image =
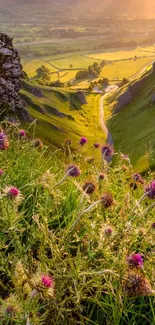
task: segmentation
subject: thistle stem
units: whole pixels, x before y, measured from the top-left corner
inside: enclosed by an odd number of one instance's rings
[[[152,204],[143,211],[142,210],[142,214],[144,214],[148,212],[148,211],[154,207],[155,207],[155,202]]]
[[[88,212],[99,203],[103,202],[101,201],[103,200],[99,200],[97,201],[92,204],[86,209],[83,211],[82,211],[80,215],[78,215],[73,224],[70,230],[70,232],[72,232],[76,225],[80,220],[83,215]]]

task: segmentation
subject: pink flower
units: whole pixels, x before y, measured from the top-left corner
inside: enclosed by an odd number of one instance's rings
[[[3,191],[6,196],[10,199],[15,200],[15,201],[20,203],[20,202],[23,198],[23,196],[22,196],[20,191],[18,190],[19,189],[13,186],[6,186]]]
[[[137,267],[142,267],[143,265],[143,260],[141,255],[139,254],[134,254],[128,257],[127,258],[128,263]]]
[[[105,235],[110,236],[112,235],[112,229],[110,228],[106,228],[105,231]]]
[[[11,187],[8,192],[8,195],[12,197],[17,197],[19,194],[19,190],[15,187]]]
[[[26,131],[22,129],[22,130],[19,131],[19,136],[22,137],[26,137]]]
[[[4,171],[0,169],[0,175],[3,175],[4,172],[2,172]]]
[[[81,146],[82,146],[88,142],[87,138],[83,137],[79,140],[81,141],[79,142]]]
[[[41,279],[43,285],[48,288],[53,288],[54,287],[54,283],[53,279],[49,276],[47,275],[43,275]]]

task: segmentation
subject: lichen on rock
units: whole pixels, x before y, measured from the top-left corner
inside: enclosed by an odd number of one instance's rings
[[[12,43],[12,38],[11,38],[5,34],[0,33],[0,120],[2,120],[9,116],[15,116],[26,121],[32,121],[31,117],[25,106],[26,106],[25,102],[19,97],[18,93],[20,89],[21,85],[20,80],[22,78],[23,74],[22,66],[20,60],[18,52],[14,47]]]

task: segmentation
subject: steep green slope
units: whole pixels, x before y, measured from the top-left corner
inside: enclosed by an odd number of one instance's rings
[[[44,140],[47,144],[54,144],[60,146],[64,143],[65,139],[71,138],[73,142],[73,147],[74,149],[78,147],[79,138],[82,136],[89,137],[89,149],[95,141],[104,142],[105,138],[102,130],[99,123],[99,101],[100,95],[94,94],[86,95],[87,104],[83,104],[77,97],[77,93],[73,91],[68,91],[64,89],[52,88],[47,87],[43,87],[39,89],[41,89],[43,97],[37,97],[31,93],[25,88],[21,90],[21,95],[23,99],[27,102],[30,113],[33,118],[37,120],[36,127],[36,135]]]
[[[151,104],[151,98],[155,91],[155,75],[152,73],[143,79],[143,83],[131,102],[117,114],[113,114],[115,105],[116,104],[121,93],[126,92],[127,86],[123,88],[118,90],[115,94],[111,95],[106,99],[105,103],[107,123],[109,129],[112,134],[114,142],[116,149],[130,155],[131,161],[141,170],[145,170],[149,166],[154,167],[155,165],[154,152],[155,154],[155,104]],[[151,156],[147,155],[151,149]]]

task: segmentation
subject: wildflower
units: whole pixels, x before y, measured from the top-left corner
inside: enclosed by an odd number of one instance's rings
[[[81,141],[79,142],[81,146],[82,146],[88,142],[87,138],[83,137],[79,140]]]
[[[81,173],[80,169],[75,165],[72,164],[68,166],[66,170],[66,173],[68,176],[75,177],[79,176]]]
[[[26,137],[26,131],[22,129],[22,130],[19,131],[19,136],[22,137]]]
[[[135,270],[129,272],[123,281],[123,290],[126,295],[131,298],[139,297],[142,296],[146,296],[150,295],[154,293],[149,282],[145,277],[143,274],[141,274],[139,270]]]
[[[102,147],[101,151],[103,156],[103,160],[104,159],[108,161],[111,159],[114,153],[114,149],[113,145],[107,144],[106,144]]]
[[[1,129],[0,138],[0,150],[5,150],[9,148],[9,142],[7,137],[3,131]]]
[[[111,236],[113,231],[112,232],[112,228],[106,228],[104,232],[106,236]]]
[[[0,169],[0,175],[3,175],[4,172],[2,172],[4,171]]]
[[[147,195],[150,199],[154,199],[155,197],[155,181],[154,181],[152,182],[151,182],[149,186],[145,189],[145,191],[147,194]]]
[[[108,193],[108,192],[104,194],[101,199],[102,205],[105,207],[103,208],[107,208],[110,207],[113,203],[113,198],[111,194],[112,193]]]
[[[154,230],[155,228],[155,222],[154,223],[153,222],[151,226]]]
[[[105,179],[105,175],[102,173],[100,173],[98,177],[99,181],[104,180]]]
[[[6,186],[3,191],[6,196],[10,199],[14,200],[18,202],[21,201],[22,197],[21,193],[20,193],[19,189],[13,186]]]
[[[83,190],[88,194],[92,194],[95,190],[95,184],[94,184],[91,182],[86,182],[83,187]]]
[[[43,285],[47,288],[53,288],[54,287],[54,283],[53,278],[49,277],[51,276],[46,275],[42,275],[41,281]]]
[[[38,148],[42,148],[43,146],[43,144],[41,140],[40,139],[37,139],[33,140],[33,143],[34,147]]]
[[[142,184],[144,183],[144,181],[141,175],[137,173],[136,172],[133,176],[134,181],[138,182]]]
[[[127,256],[127,260],[130,266],[131,265],[137,267],[142,267],[143,265],[143,260],[141,255],[139,254],[134,254],[132,255],[128,257]]]
[[[96,149],[100,147],[100,144],[98,143],[94,143],[94,148]]]
[[[69,145],[69,147],[72,143],[72,141],[68,139],[66,141],[66,145]]]

